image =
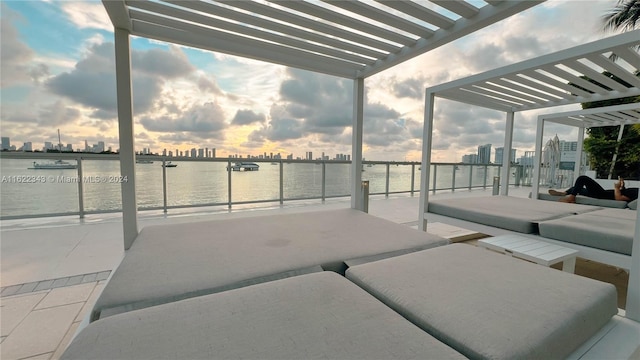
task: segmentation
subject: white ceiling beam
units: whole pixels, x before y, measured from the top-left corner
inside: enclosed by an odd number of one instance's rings
[[[527,100],[531,102],[540,103],[544,103],[548,99],[542,99],[538,97],[535,97],[526,93],[518,92],[511,89],[515,87],[512,83],[512,88],[509,88],[490,83],[485,83],[480,86],[488,89],[504,93],[504,94],[508,94],[520,99]]]
[[[465,18],[470,18],[476,15],[479,11],[479,9],[464,0],[431,0],[429,1],[440,6]]]
[[[527,86],[531,88],[535,91],[547,96],[552,96],[551,101],[555,101],[561,99],[572,99],[576,96],[548,86],[532,80],[523,76],[523,74],[515,74],[513,75],[503,77],[510,81]]]
[[[640,54],[636,51],[631,50],[627,47],[622,47],[616,48],[613,52],[632,66],[638,71],[640,71]]]
[[[581,73],[592,80],[597,82],[614,90],[621,91],[625,91],[626,87],[618,82],[587,66],[576,60],[564,62],[562,64],[571,68]]]
[[[115,28],[125,29],[126,30],[131,31],[132,26],[130,17],[124,0],[102,0],[104,6],[111,21]]]
[[[471,91],[477,94],[479,94],[493,98],[499,99],[508,103],[513,103],[514,106],[519,106],[523,104],[533,103],[534,102],[524,100],[520,98],[513,96],[507,94],[503,92],[496,92],[485,88],[484,85],[480,86],[481,85],[474,85],[470,87],[465,87],[461,88],[462,90]]]
[[[142,36],[162,41],[235,55],[263,61],[266,57],[273,63],[317,72],[340,77],[353,78],[359,67],[352,64],[316,55],[300,56],[300,52],[281,46],[266,44],[260,41],[227,34],[219,37],[208,36],[209,31],[202,31],[194,25],[187,26],[190,31],[185,31],[140,21],[133,21],[132,35]],[[254,51],[259,46],[260,52]]]
[[[225,8],[215,4],[201,1],[164,0],[164,2],[185,8],[232,20],[249,25],[297,38],[302,39],[351,52],[367,57],[376,58],[387,55],[387,52],[383,52],[362,46],[346,42],[333,37],[329,37],[319,33],[288,25],[244,13],[231,9]],[[136,5],[147,2],[135,1],[132,5]]]
[[[539,68],[545,65],[559,63],[584,58],[586,54],[592,54],[596,53],[601,54],[612,48],[620,46],[631,46],[636,44],[640,44],[640,29],[639,29],[608,38],[581,45],[575,47],[503,67],[465,78],[434,86],[428,89],[435,93],[442,90],[449,89],[468,84],[486,81],[490,81],[490,79],[504,77],[511,74],[517,74],[529,69]]]
[[[363,16],[398,29],[415,35],[422,38],[427,38],[433,35],[435,31],[424,27],[416,23],[394,15],[379,8],[372,6],[360,1],[347,1],[321,0],[332,5]]]
[[[534,70],[522,72],[522,74],[526,76],[542,82],[545,84],[561,89],[573,94],[580,96],[589,96],[590,93],[581,89],[577,87],[558,80],[540,72]]]
[[[571,83],[575,86],[578,86],[594,93],[606,94],[609,90],[599,86],[584,79],[579,78],[579,77],[564,70],[555,66],[544,66],[542,70],[556,76],[561,78]]]
[[[269,6],[264,5],[253,1],[231,0],[218,0],[219,2],[251,12],[259,14],[292,24],[350,41],[353,43],[367,46],[388,52],[395,52],[401,50],[400,46],[395,45],[351,32],[345,30],[337,27],[307,18]]]
[[[464,91],[460,89],[456,89],[445,93],[440,94],[437,96],[453,100],[458,101],[480,106],[502,111],[508,112],[513,110],[512,104],[483,96],[468,91]]]
[[[278,0],[272,0],[270,1],[284,7],[304,13],[312,17],[317,17],[333,23],[337,24],[393,42],[405,45],[410,45],[415,43],[416,39],[385,29],[379,27],[371,23],[368,23],[347,15],[335,12],[327,8],[323,7],[304,1]]]
[[[176,8],[163,5],[156,3],[147,1],[139,3],[141,9],[153,11],[156,13],[167,16],[173,19],[180,19],[206,26],[211,26],[214,22],[215,28],[210,30],[224,30],[249,36],[263,39],[268,41],[298,49],[321,54],[365,65],[373,62],[373,59],[360,56],[342,51],[313,44],[308,42],[271,33],[233,23],[220,19],[212,19],[206,16]],[[166,21],[160,17],[156,18],[150,14],[132,9],[130,9],[132,18],[150,22],[155,22],[161,25],[167,25]],[[178,20],[170,20],[175,21],[183,22]]]
[[[436,26],[438,28],[446,29],[452,27],[455,23],[455,21],[434,11],[409,0],[375,0],[384,5],[404,13],[410,16]]]
[[[358,76],[368,77],[408,60],[451,42],[485,27],[516,14],[545,1],[546,0],[530,0],[526,1],[512,0],[500,2],[497,7],[487,6],[482,7],[477,16],[470,19],[462,18],[456,21],[455,25],[448,29],[439,29],[429,39],[421,39],[413,46],[404,48],[398,52],[393,52],[385,58],[381,59],[374,64],[366,67]]]
[[[511,89],[525,94],[530,97],[530,100],[535,101],[539,101],[543,103],[552,99],[556,99],[552,95],[528,88],[518,83],[508,81],[505,79],[496,79],[491,82],[503,87]]]
[[[592,62],[626,82],[635,87],[640,88],[640,79],[634,75],[629,76],[630,73],[619,65],[603,55],[599,54],[601,55],[589,56],[587,59]]]

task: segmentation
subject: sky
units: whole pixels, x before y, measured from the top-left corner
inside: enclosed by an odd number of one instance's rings
[[[315,158],[323,152],[332,157],[339,153],[351,154],[352,80],[339,78],[233,56],[132,37],[132,54],[135,134],[136,150],[150,148],[152,152],[215,148],[217,156],[278,153],[304,157],[306,151],[313,151]],[[3,1],[1,5],[0,134],[19,148],[23,142],[32,141],[34,149],[41,148],[46,140],[57,144],[57,128],[62,133],[62,143],[78,148],[104,141],[107,147],[118,148],[113,28],[101,1]],[[363,156],[369,160],[420,161],[425,88],[612,35],[602,32],[601,16],[616,4],[616,0],[549,0],[519,14],[366,79]],[[433,161],[459,162],[464,154],[476,153],[478,145],[489,144],[500,148],[504,142],[504,113],[438,99],[435,110]],[[534,147],[537,114],[578,109],[576,105],[516,113],[513,145],[519,157]],[[558,135],[560,139],[574,141],[578,138],[573,128],[556,125],[545,128],[545,139]]]

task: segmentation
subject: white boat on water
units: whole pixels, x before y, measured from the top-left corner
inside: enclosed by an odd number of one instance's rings
[[[169,162],[164,163],[162,166],[166,168],[177,167],[177,164],[173,164],[170,160]]]
[[[148,160],[140,159],[141,160],[136,160],[136,163],[141,164],[153,164],[153,161],[152,160]]]
[[[233,171],[242,171],[240,170],[249,171],[255,171],[259,170],[259,165],[255,163],[251,162],[237,162],[239,163],[235,163],[229,167],[227,167],[227,170],[231,169]]]
[[[33,167],[28,168],[31,169],[46,169],[50,170],[63,169],[77,169],[78,165],[77,164],[73,164],[66,161],[60,160],[56,160],[55,162],[51,162],[41,163],[33,162]]]

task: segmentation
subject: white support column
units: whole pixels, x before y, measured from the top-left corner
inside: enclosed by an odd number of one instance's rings
[[[121,183],[121,190],[123,214],[124,248],[129,249],[138,234],[137,209],[135,173],[135,158],[133,112],[130,46],[129,31],[115,28],[115,48],[117,95],[117,104],[119,124],[119,148],[121,175],[128,180]]]
[[[512,142],[513,136],[514,116],[514,112],[507,112],[505,134],[505,139],[503,155],[503,161],[501,175],[501,186],[500,195],[508,195],[509,180],[510,172]]]
[[[637,211],[634,238],[632,248],[632,254],[631,265],[628,284],[626,307],[626,317],[635,321],[640,322],[640,211]]]
[[[425,97],[424,119],[423,132],[422,156],[421,167],[420,196],[418,225],[422,231],[427,231],[427,222],[425,214],[428,210],[428,200],[429,194],[428,189],[430,174],[431,157],[432,143],[433,123],[434,105],[435,97],[433,93],[427,91]]]
[[[617,160],[617,156],[619,151],[620,143],[624,132],[624,128],[625,126],[623,123],[620,127],[618,136],[615,150],[612,159],[611,164],[608,175],[608,179],[611,179],[615,166]]]
[[[543,138],[544,128],[544,118],[538,117],[535,146],[534,163],[533,165],[534,171],[532,182],[532,199],[537,199],[539,191],[539,184],[541,167],[542,155]]]
[[[364,106],[364,78],[354,79],[353,98],[353,111],[352,144],[351,184],[351,208],[359,210],[363,203],[361,191],[362,175],[362,157]]]
[[[576,159],[574,169],[574,183],[577,178],[577,177],[581,175],[582,163],[583,147],[585,128],[583,127],[578,127],[578,135],[576,153]]]

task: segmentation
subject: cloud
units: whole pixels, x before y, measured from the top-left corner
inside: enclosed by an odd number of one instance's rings
[[[39,111],[39,116],[38,123],[41,125],[54,125],[56,126],[74,122],[80,119],[81,113],[78,109],[68,106],[62,101],[58,101],[47,106],[43,106]]]
[[[266,119],[265,115],[256,113],[251,110],[238,110],[231,122],[232,125],[239,125],[237,126],[245,125],[249,125],[255,123],[263,123]]]
[[[82,29],[98,29],[113,32],[113,26],[101,2],[84,2],[66,1],[61,4],[61,8],[71,22],[79,28]]]
[[[48,74],[48,68],[45,64],[31,65],[36,53],[28,46],[20,40],[20,36],[13,23],[20,21],[24,23],[25,19],[7,6],[5,3],[1,3],[0,37],[0,70],[2,74],[0,77],[0,87],[4,88],[16,85],[27,83],[31,80],[38,80],[44,75]]]
[[[211,139],[224,140],[224,131],[228,126],[225,120],[224,112],[219,104],[210,102],[200,105],[195,105],[180,115],[176,116],[143,117],[140,122],[147,131],[156,132],[181,133],[188,133],[196,137],[203,139]]]
[[[211,79],[206,76],[199,76],[196,82],[199,90],[204,93],[210,93],[218,95],[222,95],[223,93],[221,89],[219,87],[215,79]]]
[[[416,99],[420,99],[424,97],[425,85],[424,87],[425,80],[416,76],[415,78],[408,78],[394,84],[392,89],[395,96],[400,98],[404,97]]]
[[[78,62],[73,70],[59,74],[49,79],[46,83],[47,89],[57,95],[63,96],[71,100],[93,109],[96,116],[101,119],[111,119],[116,118],[117,111],[114,43],[93,44],[89,49],[85,57]],[[132,80],[134,113],[139,114],[147,112],[159,98],[166,80],[188,75],[195,70],[182,51],[175,46],[171,46],[169,51],[154,49],[144,51],[132,50]]]

